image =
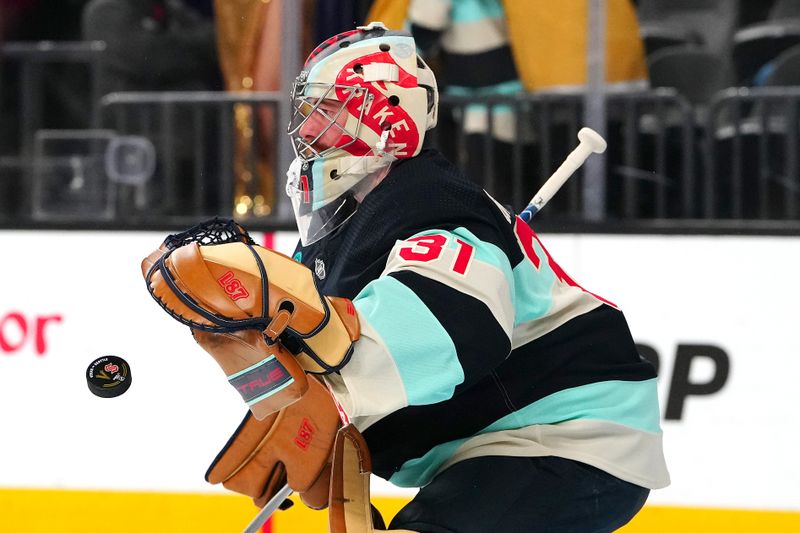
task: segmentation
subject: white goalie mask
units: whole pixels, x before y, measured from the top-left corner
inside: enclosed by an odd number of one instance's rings
[[[435,77],[430,69],[417,55],[415,42],[408,33],[387,30],[383,24],[375,23],[331,37],[316,47],[307,60],[292,89],[293,114],[288,129],[296,157],[288,170],[286,191],[291,199],[302,243],[308,245],[331,233],[354,213],[360,201],[385,175],[394,161],[415,156],[422,148],[426,130],[435,126],[437,120],[438,94]]]

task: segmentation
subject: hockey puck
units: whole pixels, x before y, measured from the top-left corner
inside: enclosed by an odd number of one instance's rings
[[[97,396],[105,398],[110,398],[119,396],[126,392],[131,385],[132,377],[130,367],[126,361],[120,357],[109,355],[95,360],[88,367],[86,373],[86,379],[90,391]]]

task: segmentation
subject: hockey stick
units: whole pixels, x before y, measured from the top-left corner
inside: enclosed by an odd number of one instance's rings
[[[558,191],[569,178],[586,160],[593,153],[602,153],[606,150],[607,144],[603,137],[590,128],[584,127],[578,133],[579,145],[569,154],[565,160],[548,179],[532,198],[529,204],[519,215],[524,222],[529,222],[532,218]]]
[[[284,500],[292,493],[292,489],[287,484],[282,487],[266,504],[246,528],[242,533],[258,533],[270,517],[279,507]]]

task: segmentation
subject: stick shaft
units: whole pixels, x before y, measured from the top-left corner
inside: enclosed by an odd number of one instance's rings
[[[534,196],[531,202],[538,206],[540,209],[553,197],[569,178],[573,175],[576,170],[580,168],[592,152],[591,150],[583,145],[579,145],[575,150],[573,150]]]
[[[525,222],[529,222],[532,218],[558,191],[564,184],[583,164],[592,153],[600,153],[605,150],[605,141],[593,131],[589,139],[582,140],[578,146],[573,150],[536,193],[527,206],[519,215]]]
[[[292,489],[288,485],[284,485],[266,504],[246,528],[242,533],[258,533],[270,517],[279,507],[282,502],[292,493]]]

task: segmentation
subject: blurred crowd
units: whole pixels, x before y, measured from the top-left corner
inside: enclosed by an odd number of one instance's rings
[[[55,41],[105,41],[102,75],[96,88],[89,88],[87,78],[73,65],[58,65],[47,72],[43,128],[90,128],[87,99],[94,89],[101,95],[116,91],[276,91],[282,87],[279,57],[285,38],[280,17],[283,0],[0,0],[0,43]],[[509,96],[526,92],[576,92],[586,84],[587,1],[537,2],[510,0],[302,0],[302,30],[297,44],[302,58],[323,38],[371,20],[383,20],[390,28],[409,29],[436,72],[444,95],[471,97]],[[609,88],[676,87],[702,113],[717,91],[731,86],[800,84],[800,14],[800,0],[607,0],[606,53],[606,79]],[[510,168],[512,142],[535,145],[538,135],[527,120],[521,129],[510,107],[494,106],[492,114],[479,104],[466,107],[456,120],[444,114],[442,125],[467,137],[466,171],[481,184],[487,174],[482,148],[488,136],[493,144],[493,183],[486,183],[503,202],[511,199]],[[260,111],[261,145],[253,155],[243,139],[235,146],[238,159],[258,158],[258,175],[241,167],[237,172],[236,211],[267,214],[274,197],[274,118],[269,110]],[[20,71],[0,54],[0,155],[19,150],[19,115]],[[238,106],[235,121],[247,125],[254,109]],[[525,157],[535,158],[533,149]]]

